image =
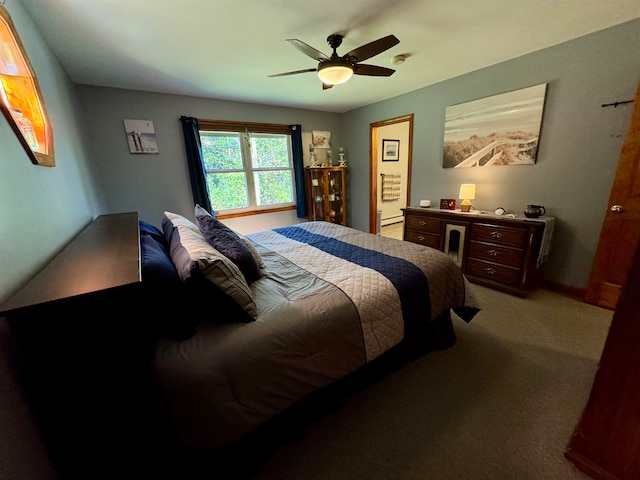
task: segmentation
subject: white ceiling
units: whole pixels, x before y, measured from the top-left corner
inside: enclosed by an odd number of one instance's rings
[[[640,0],[211,0],[21,0],[73,81],[77,83],[338,112],[344,112],[407,92],[640,17]],[[392,33],[401,41],[397,46],[369,59],[365,63],[397,69],[391,77],[354,76],[349,82],[323,91],[315,72],[269,79],[271,74],[316,67],[317,63],[292,46],[286,39],[296,38],[330,56],[331,50],[325,40],[332,32],[346,35],[338,55]],[[393,66],[390,60],[399,53],[409,56],[403,65]]]

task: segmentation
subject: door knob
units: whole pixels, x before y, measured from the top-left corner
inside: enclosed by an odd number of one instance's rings
[[[620,205],[616,204],[616,205],[611,206],[610,210],[615,213],[619,213],[622,212],[623,208],[622,205]]]

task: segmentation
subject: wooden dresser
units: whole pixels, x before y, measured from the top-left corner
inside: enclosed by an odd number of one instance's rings
[[[542,278],[542,267],[537,266],[545,225],[545,220],[523,218],[501,217],[492,214],[474,213],[463,213],[459,211],[409,207],[403,210],[405,218],[403,239],[441,250],[450,255],[460,267],[470,281],[520,296],[526,296],[531,289],[536,287]]]
[[[141,478],[147,475],[159,478],[166,456],[162,449],[167,437],[165,414],[150,367],[154,341],[148,337],[148,323],[156,321],[149,313],[142,290],[138,216],[136,212],[102,215],[91,222],[47,265],[0,307],[0,315],[6,317],[16,342],[28,383],[27,392],[60,478],[118,478],[125,472]]]

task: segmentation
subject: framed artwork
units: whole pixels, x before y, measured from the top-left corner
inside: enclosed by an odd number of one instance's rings
[[[314,148],[323,149],[331,149],[331,131],[312,131],[312,144]]]
[[[136,120],[124,119],[123,121],[129,147],[130,154],[158,154],[157,140],[154,128],[153,122],[149,120]]]
[[[37,165],[53,167],[55,163],[52,128],[37,79],[28,57],[8,12],[4,7],[4,2],[0,0],[0,110],[6,119],[33,164]]]
[[[443,168],[477,167],[507,165],[535,165],[541,128],[547,83],[452,106],[446,108],[443,151]]]
[[[400,140],[390,139],[383,139],[382,148],[382,161],[399,161],[399,152]]]

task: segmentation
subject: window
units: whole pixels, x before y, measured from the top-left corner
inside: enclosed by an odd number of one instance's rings
[[[199,120],[200,135],[207,185],[212,208],[218,216],[270,211],[295,208],[294,168],[292,158],[291,136],[287,125],[281,125]]]
[[[51,166],[55,165],[53,149],[53,135],[37,80],[22,44],[6,9],[0,3],[0,108],[33,163],[38,165]]]

